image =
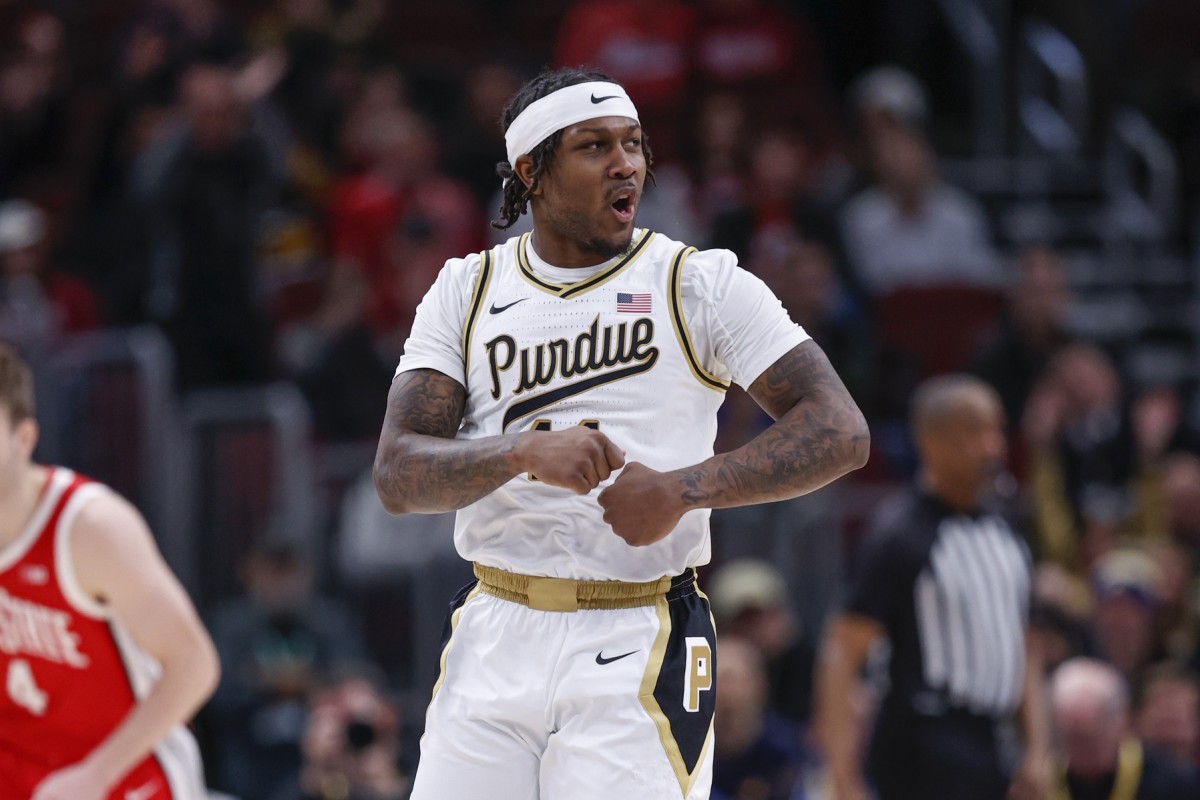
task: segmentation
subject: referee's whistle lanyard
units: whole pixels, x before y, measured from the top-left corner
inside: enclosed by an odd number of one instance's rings
[[[1113,789],[1110,795],[1110,800],[1136,800],[1136,795],[1141,779],[1143,767],[1143,749],[1139,739],[1131,738],[1124,741],[1120,746],[1116,776]],[[1065,769],[1060,769],[1054,800],[1072,800]]]

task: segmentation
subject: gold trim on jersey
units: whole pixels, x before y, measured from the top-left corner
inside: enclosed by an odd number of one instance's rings
[[[654,695],[656,685],[661,671],[672,629],[668,600],[664,596],[659,598],[655,606],[659,629],[649,655],[647,666],[640,685],[638,699],[658,730],[660,741],[681,788],[684,799],[689,795],[702,769],[713,738],[713,728],[711,722],[693,772],[689,773],[678,745],[672,732],[670,722]]]
[[[463,610],[469,602],[481,593],[481,588],[477,583],[468,593],[461,604],[452,612],[450,622],[451,631],[446,643],[441,652],[439,662],[439,673],[431,694],[431,705],[445,679],[449,651],[453,645],[453,638],[461,617]]]
[[[699,360],[683,313],[682,298],[682,268],[688,256],[697,250],[693,247],[682,246],[676,252],[672,259],[670,274],[669,292],[671,316],[677,339],[692,373],[701,384],[717,391],[723,392],[729,389],[730,384],[707,371]]]
[[[518,238],[515,247],[518,272],[529,283],[539,290],[564,299],[574,297],[599,286],[609,281],[636,261],[647,249],[655,235],[652,231],[644,230],[641,236],[633,242],[627,254],[612,266],[589,278],[574,284],[561,285],[550,282],[538,277],[534,272],[528,260],[527,250],[532,234],[527,233]]]
[[[464,365],[464,375],[469,374],[470,346],[471,338],[491,279],[493,255],[491,250],[480,252],[481,262],[480,270],[476,278],[468,314],[464,324],[462,344]]]

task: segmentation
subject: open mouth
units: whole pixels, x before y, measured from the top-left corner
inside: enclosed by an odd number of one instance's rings
[[[618,194],[616,199],[610,204],[618,220],[624,223],[630,222],[634,219],[636,208],[632,191],[625,190]]]

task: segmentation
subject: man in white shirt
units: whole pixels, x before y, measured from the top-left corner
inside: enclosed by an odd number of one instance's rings
[[[862,137],[876,182],[850,200],[842,212],[841,224],[847,255],[860,283],[871,295],[882,295],[899,288],[951,284],[993,289],[1002,283],[1003,275],[991,245],[989,227],[982,207],[974,197],[942,181],[937,173],[937,158],[922,131],[926,106],[923,89],[913,76],[894,67],[879,67],[859,79],[854,90]]]
[[[709,797],[716,641],[706,598],[696,590],[694,568],[709,561],[709,509],[786,499],[814,490],[865,462],[870,444],[865,421],[821,351],[761,281],[740,269],[729,251],[700,252],[633,224],[652,158],[626,91],[602,73],[569,68],[541,74],[516,93],[505,112],[507,159],[497,170],[505,182],[502,229],[531,207],[534,230],[480,254],[449,260],[420,306],[390,394],[375,467],[375,483],[384,505],[392,513],[458,511],[454,535],[458,553],[475,564],[476,580],[455,598],[413,795],[418,800],[451,797],[530,798]],[[713,456],[717,411],[730,381],[738,381],[777,421],[753,441],[729,453]]]

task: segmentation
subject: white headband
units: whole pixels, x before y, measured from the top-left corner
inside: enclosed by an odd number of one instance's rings
[[[515,118],[504,134],[509,164],[514,166],[518,157],[528,153],[550,135],[573,124],[598,117],[615,116],[627,117],[639,122],[637,110],[622,87],[611,82],[588,82],[562,88],[533,102]]]

